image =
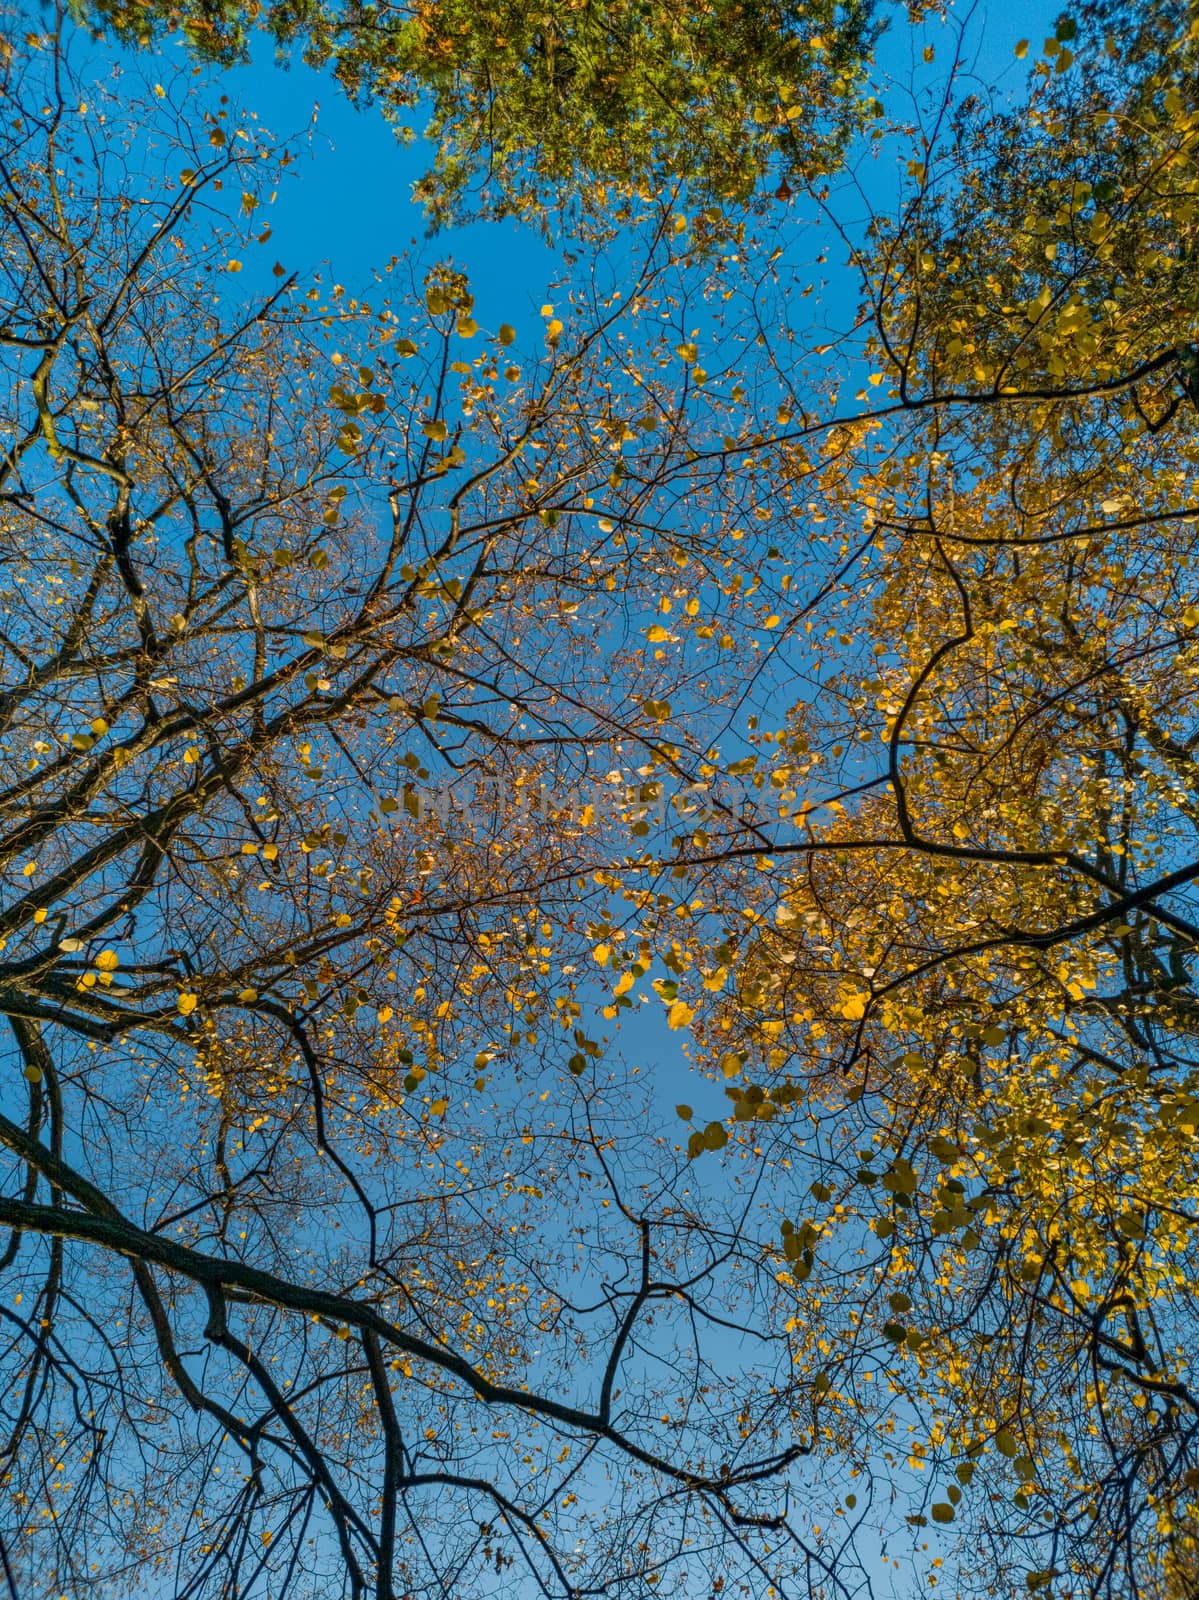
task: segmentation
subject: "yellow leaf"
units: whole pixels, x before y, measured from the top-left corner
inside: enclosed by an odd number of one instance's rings
[[[448,428],[445,420],[437,419],[432,421],[422,424],[422,431],[426,437],[435,442],[442,442],[448,437]]]
[[[443,1117],[448,1108],[448,1100],[445,1098],[439,1098],[432,1102],[429,1109],[432,1116]]]
[[[631,970],[627,970],[622,973],[613,990],[613,994],[618,997],[626,993],[634,986],[635,980],[634,976]]]
[[[515,341],[516,335],[514,328],[510,325],[505,323],[500,325],[498,332],[498,339],[500,344],[505,347],[509,346]]]
[[[107,948],[99,953],[95,960],[95,966],[102,971],[113,971],[119,966],[119,956],[114,950]]]
[[[199,1002],[199,997],[195,993],[187,992],[181,992],[177,1000],[177,1009],[181,1015],[187,1016],[194,1012]]]
[[[695,1014],[694,1008],[679,998],[671,1006],[667,1015],[668,1026],[673,1030],[678,1030],[687,1026],[692,1020]]]
[[[611,956],[612,948],[610,944],[606,943],[600,943],[593,948],[592,955],[596,962],[602,966],[607,964]]]

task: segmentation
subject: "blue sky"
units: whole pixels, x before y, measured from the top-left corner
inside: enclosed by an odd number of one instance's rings
[[[476,298],[476,317],[486,327],[505,321],[531,329],[561,263],[537,235],[515,223],[462,226],[429,241],[423,214],[410,198],[411,187],[429,163],[422,144],[401,145],[376,112],[351,108],[333,82],[299,63],[283,71],[265,43],[252,64],[227,74],[220,84],[280,136],[310,128],[305,154],[269,215],[272,236],[267,255],[307,281],[319,269],[354,293],[368,292],[374,270],[405,249],[423,253],[430,261],[448,255],[469,275]],[[677,1100],[694,1104],[700,1122],[722,1113],[725,1103],[719,1089],[691,1080],[679,1037],[668,1030],[657,1002],[627,1016],[619,1053],[649,1081],[664,1128],[683,1128],[672,1112]],[[1056,8],[1016,0],[976,11],[971,27],[977,46],[975,68],[980,84],[1016,87],[1024,77],[1012,54],[1019,37],[1037,40],[1050,29]],[[934,19],[915,42],[905,23],[897,21],[882,53],[886,70],[901,84],[926,40],[941,59],[952,39],[948,27]],[[780,235],[788,248],[810,260],[833,240],[805,235],[784,220]],[[907,1590],[910,1568],[899,1575],[898,1592]],[[181,46],[169,44],[168,56],[182,57]],[[879,195],[886,191],[886,172],[879,172]],[[834,253],[828,271],[837,271]]]
[[[356,293],[369,293],[375,271],[406,250],[432,261],[449,256],[469,276],[476,299],[475,316],[485,328],[505,321],[530,332],[539,325],[538,309],[565,268],[560,258],[533,229],[513,221],[459,226],[429,238],[424,213],[411,197],[411,187],[430,164],[432,149],[421,141],[402,144],[375,109],[351,106],[333,79],[298,62],[280,66],[269,40],[262,39],[249,65],[221,74],[219,86],[280,138],[304,131],[303,154],[268,214],[273,236],[262,258],[279,261],[305,283],[316,272]],[[958,26],[964,23],[969,43],[963,54],[974,80],[962,88],[999,96],[1020,90],[1026,71],[1013,52],[1021,37],[1037,42],[1051,30],[1060,7],[1037,0],[961,6],[913,30],[898,12],[879,50],[881,75],[890,84],[897,116],[913,110],[906,86],[915,80],[935,85],[951,59]],[[720,1089],[692,1078],[678,1035],[668,1030],[661,1007],[655,1001],[622,1017],[619,1054],[649,1080],[662,1117],[673,1122],[676,1101],[693,1103],[699,1123],[728,1109]],[[823,251],[830,253],[826,294],[834,317],[852,309],[850,279],[838,280],[839,248],[834,236],[815,237],[780,208],[780,240],[791,260],[810,262]],[[882,204],[891,180],[883,163],[869,177],[871,203]],[[183,59],[183,45],[175,40],[164,47],[168,58]],[[931,67],[922,58],[926,45],[935,51]]]

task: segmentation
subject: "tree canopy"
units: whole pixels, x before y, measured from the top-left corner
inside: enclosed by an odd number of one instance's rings
[[[433,221],[446,221],[468,210],[539,212],[578,196],[592,209],[605,207],[609,194],[689,187],[705,198],[742,203],[778,168],[774,181],[807,181],[829,170],[870,107],[864,70],[879,26],[868,0],[707,0],[703,5],[634,1],[531,5],[515,0],[489,6],[458,0],[400,6],[327,3],[321,0],[249,5],[167,0],[98,0],[78,7],[82,15],[123,39],[145,43],[179,29],[200,58],[232,63],[272,39],[280,52],[332,70],[351,97],[375,103],[406,137],[421,131],[437,150],[434,164],[419,190]]]
[[[847,1596],[924,1592],[1193,1600],[1199,1586],[1199,940],[1197,811],[1199,568],[1199,27],[1184,5],[1097,5],[1055,18],[1043,43],[1014,42],[1020,89],[988,99],[969,69],[970,22],[944,24],[904,102],[829,152],[797,119],[745,115],[777,61],[761,35],[702,35],[714,81],[745,57],[715,143],[751,152],[741,201],[769,169],[796,182],[790,206],[739,214],[679,123],[638,123],[608,168],[586,108],[541,148],[519,95],[501,137],[528,155],[508,199],[556,177],[625,183],[619,248],[585,237],[527,333],[483,323],[463,264],[396,256],[367,300],[266,266],[264,213],[292,158],[207,79],[127,56],[98,71],[69,25],[9,41],[4,88],[0,343],[4,365],[0,1005],[9,1031],[0,1119],[0,1549],[12,1595],[363,1596]],[[354,12],[345,52],[326,14],[288,8],[262,19],[373,94],[413,20]],[[442,11],[411,46],[450,36],[456,140],[497,20]],[[218,66],[243,47],[239,11],[108,13],[132,37],[183,21]],[[662,59],[684,59],[717,13],[671,18],[637,10]],[[529,97],[548,83],[516,65],[551,24],[522,11],[509,66]],[[393,92],[402,111],[436,81],[406,64]],[[455,144],[442,170],[449,207],[474,155]],[[573,53],[611,11],[562,15]],[[693,196],[638,192],[657,164]],[[885,95],[879,72],[837,102]],[[864,16],[842,19],[860,67]],[[595,94],[572,65],[563,94]]]

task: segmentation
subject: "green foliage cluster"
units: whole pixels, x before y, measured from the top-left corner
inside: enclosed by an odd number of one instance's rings
[[[85,19],[127,41],[148,43],[163,33],[181,29],[200,58],[225,64],[247,58],[258,32],[271,37],[283,54],[300,53],[311,66],[330,67],[355,101],[372,101],[409,137],[417,123],[438,152],[419,193],[435,223],[449,222],[478,205],[492,214],[537,212],[571,196],[601,207],[611,190],[648,193],[686,183],[707,200],[745,202],[772,172],[797,183],[827,173],[874,102],[865,94],[864,69],[878,31],[870,0],[633,0],[538,1],[416,0],[405,6],[290,0],[240,5],[228,0],[79,0]]]

